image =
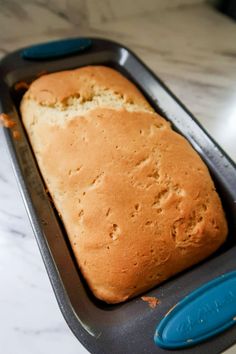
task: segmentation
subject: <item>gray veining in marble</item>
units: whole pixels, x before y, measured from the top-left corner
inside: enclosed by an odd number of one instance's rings
[[[174,92],[232,158],[236,159],[236,23],[214,10],[202,0],[141,0],[135,1],[121,0],[117,1],[113,0],[24,0],[0,0],[0,57],[17,48],[39,42],[62,38],[87,35],[109,38],[123,43],[139,55],[143,60]],[[42,261],[17,187],[8,156],[0,135],[0,278],[1,282],[0,301],[1,320],[0,327],[0,354],[35,354],[58,353],[75,354],[87,352],[69,330],[59,310]]]

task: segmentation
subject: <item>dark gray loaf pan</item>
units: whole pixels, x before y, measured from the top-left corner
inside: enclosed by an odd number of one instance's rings
[[[33,229],[54,291],[60,308],[69,326],[77,338],[91,353],[108,354],[120,354],[133,353],[138,354],[167,353],[172,352],[157,347],[153,339],[155,328],[168,310],[190,292],[213,278],[236,268],[236,168],[231,160],[204,130],[193,116],[159,79],[128,49],[117,43],[100,39],[91,39],[91,45],[85,50],[57,57],[31,58],[22,58],[23,49],[4,57],[0,65],[0,101],[1,111],[15,116],[21,136],[19,140],[13,140],[9,129],[3,128],[3,132],[10,154],[13,166]],[[120,305],[107,305],[94,298],[85,283],[76,264],[66,233],[48,196],[20,118],[19,105],[24,89],[15,91],[14,87],[15,83],[21,81],[31,82],[42,71],[50,72],[97,64],[110,66],[121,72],[138,86],[154,108],[171,122],[174,129],[186,137],[208,166],[222,200],[229,225],[229,233],[227,241],[220,250],[207,260],[176,276],[144,295],[159,297],[160,304],[153,310],[138,297]],[[236,339],[236,325],[220,335],[194,347],[180,350],[181,353],[219,353],[234,343]]]

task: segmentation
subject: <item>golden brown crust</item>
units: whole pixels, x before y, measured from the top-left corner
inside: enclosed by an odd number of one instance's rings
[[[28,101],[36,96],[37,81],[44,79],[44,84],[40,83],[40,92],[51,82],[52,76],[44,76],[31,85],[34,89],[34,96],[31,91],[24,97],[21,109],[24,123],[45,181],[64,223],[80,268],[95,296],[109,303],[115,303],[123,301],[153,287],[173,275],[205,258],[213,252],[224,242],[227,232],[227,225],[221,203],[207,169],[201,159],[184,138],[173,131],[165,120],[155,113],[129,111],[125,109],[99,108],[89,109],[83,116],[75,116],[58,124],[29,111]],[[66,92],[60,93],[53,91],[56,99],[68,97]],[[96,76],[103,68],[88,68],[90,74],[93,69]],[[81,72],[83,77],[86,68],[75,71],[77,76]],[[70,90],[70,95],[75,94]]]

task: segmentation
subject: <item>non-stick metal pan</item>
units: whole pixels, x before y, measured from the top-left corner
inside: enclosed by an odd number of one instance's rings
[[[13,166],[31,223],[54,291],[60,308],[68,324],[75,335],[91,353],[108,354],[112,353],[123,354],[130,353],[141,354],[164,353],[173,352],[156,345],[153,338],[157,326],[169,309],[195,289],[220,275],[236,269],[236,169],[233,162],[206,132],[193,116],[154,73],[149,70],[130,50],[117,43],[101,39],[84,39],[65,40],[40,46],[19,50],[5,57],[0,63],[0,111],[12,116],[21,135],[20,139],[15,140],[10,129],[2,128]],[[65,230],[47,193],[39,170],[22,124],[19,112],[19,104],[24,92],[24,88],[15,90],[15,83],[22,81],[30,83],[41,72],[51,72],[97,64],[110,66],[121,72],[138,86],[152,106],[168,120],[176,130],[186,137],[208,166],[223,203],[229,226],[227,242],[214,255],[203,262],[181,273],[145,294],[149,296],[156,296],[160,302],[156,308],[152,309],[138,297],[119,305],[107,305],[94,298],[83,279],[76,264]],[[236,342],[236,325],[231,328],[195,346],[181,349],[181,353],[218,353]],[[235,312],[236,316],[236,302],[234,302]]]

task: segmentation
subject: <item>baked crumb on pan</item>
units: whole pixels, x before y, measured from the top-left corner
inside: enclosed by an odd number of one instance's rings
[[[17,140],[19,140],[21,136],[19,131],[15,129],[16,130],[13,130],[12,134],[14,139]]]
[[[8,114],[2,113],[0,115],[0,121],[4,127],[9,128],[13,128],[16,124]]]
[[[150,308],[156,308],[156,307],[160,302],[158,298],[157,297],[143,296],[140,298],[145,302],[147,302]]]
[[[22,89],[26,90],[28,89],[30,85],[25,81],[20,81],[16,83],[15,82],[14,89],[15,91],[24,90]]]

